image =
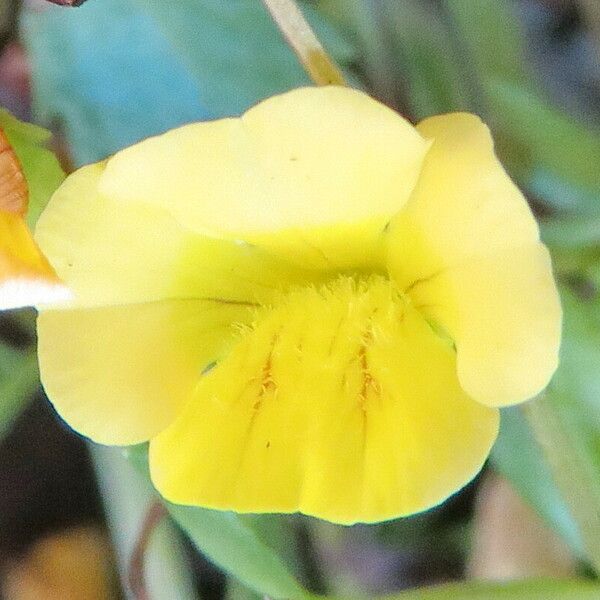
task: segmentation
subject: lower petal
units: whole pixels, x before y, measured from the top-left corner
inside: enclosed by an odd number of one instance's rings
[[[60,415],[77,431],[97,442],[112,445],[126,445],[145,441],[169,425],[191,396],[203,368],[220,356],[231,337],[231,322],[249,320],[251,309],[245,305],[193,300],[171,300],[144,304],[64,311],[42,311],[38,317],[39,358],[42,382],[47,393]]]
[[[266,316],[244,337],[225,360],[203,378],[193,398],[173,424],[150,442],[151,475],[158,490],[172,502],[245,512],[301,512],[340,523],[375,522],[417,512],[434,506],[468,482],[480,469],[497,434],[498,411],[476,403],[467,396],[457,381],[454,350],[431,331],[430,325],[381,278],[375,278],[366,288],[343,281],[329,290],[305,289]]]

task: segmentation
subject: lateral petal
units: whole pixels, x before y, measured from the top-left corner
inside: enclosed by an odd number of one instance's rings
[[[191,397],[202,370],[211,362],[220,358],[232,339],[231,323],[249,321],[253,307],[215,301],[169,300],[135,305],[102,307],[73,310],[44,310],[38,317],[38,352],[42,382],[49,398],[65,421],[77,431],[97,442],[112,445],[127,445],[145,441],[167,427]]]
[[[561,334],[561,307],[552,272],[549,254],[542,243],[506,249],[497,254],[475,258],[445,270],[413,286],[410,294],[415,306],[432,321],[442,327],[456,343],[458,377],[465,391],[475,400],[491,406],[504,406],[521,402],[533,397],[545,388],[557,367]]]
[[[492,139],[486,126],[474,115],[453,114],[430,118],[418,126],[419,131],[434,142],[424,162],[420,179],[410,200],[392,222],[388,231],[388,269],[393,278],[421,312],[434,324],[452,338],[456,346],[459,379],[466,392],[475,399],[491,406],[509,405],[527,400],[545,387],[556,368],[560,342],[561,310],[548,253],[539,241],[538,227],[525,199],[506,173],[494,153]]]
[[[74,299],[67,307],[86,307],[158,301],[168,299],[210,298],[261,303],[269,300],[288,285],[301,283],[313,275],[268,255],[265,251],[248,244],[206,237],[184,227],[165,209],[152,203],[120,202],[99,193],[99,181],[104,171],[105,163],[99,163],[81,168],[70,176],[54,195],[37,223],[35,238],[62,280],[73,290]]]

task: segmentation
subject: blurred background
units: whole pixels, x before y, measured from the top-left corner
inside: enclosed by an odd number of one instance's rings
[[[432,114],[464,109],[479,114],[491,125],[503,163],[526,193],[541,223],[543,237],[552,252],[566,314],[561,366],[545,397],[526,407],[504,410],[501,434],[486,469],[471,485],[436,509],[414,517],[373,526],[340,527],[300,516],[244,517],[241,522],[278,553],[288,568],[313,592],[366,596],[462,579],[507,580],[542,576],[595,578],[594,545],[600,544],[600,153],[600,2],[593,0],[307,0],[300,3],[321,40],[352,82],[414,121]],[[89,0],[79,8],[58,7],[43,1],[0,0],[0,104],[22,119],[38,122],[54,131],[53,147],[66,170],[104,157],[129,144],[182,123],[238,113],[265,96],[309,82],[257,0]],[[203,600],[260,598],[213,565],[215,556],[202,553],[204,540],[187,514],[173,515],[181,528],[163,517],[146,480],[121,457],[89,446],[58,419],[39,386],[35,353],[34,313],[21,310],[0,316],[0,595],[8,599],[198,598]],[[201,531],[216,538],[223,533],[213,528]]]

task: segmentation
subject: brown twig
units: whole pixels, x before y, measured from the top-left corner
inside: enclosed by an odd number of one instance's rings
[[[72,7],[76,7],[81,5],[87,0],[48,0],[49,2],[62,6]]]
[[[161,521],[167,514],[165,507],[160,501],[156,501],[150,506],[145,517],[135,546],[130,560],[128,572],[128,583],[134,595],[137,600],[150,600],[146,586],[144,571],[144,567],[146,554],[152,534]]]

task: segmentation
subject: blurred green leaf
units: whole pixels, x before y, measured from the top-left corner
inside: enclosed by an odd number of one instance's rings
[[[418,0],[407,0],[400,2],[393,0],[321,0],[318,6],[322,12],[344,29],[346,35],[359,50],[358,64],[363,78],[374,95],[402,111],[407,110],[415,121],[437,113],[467,108],[469,104],[468,87],[465,83],[451,38],[440,12],[435,5],[425,5]]]
[[[386,596],[384,600],[592,600],[600,597],[600,587],[597,583],[581,580],[562,581],[558,580],[527,580],[514,582],[496,583],[478,582],[444,585],[432,588],[424,588],[395,595]]]
[[[600,131],[595,131],[549,103],[527,67],[523,33],[512,2],[505,0],[490,2],[483,0],[444,0],[450,17],[449,26],[456,27],[458,38],[463,42],[464,66],[474,64],[478,84],[483,94],[482,115],[493,127],[510,166],[526,179],[522,182],[529,186],[534,184],[539,171],[547,172],[559,181],[563,180],[580,191],[578,199],[590,199],[586,209],[597,213],[600,209],[600,170],[596,167],[600,162]],[[553,194],[552,188],[546,188],[544,200]],[[564,193],[564,186],[559,186],[558,193]]]
[[[288,570],[277,554],[259,538],[255,530],[236,514],[191,507],[186,507],[167,504],[170,514],[184,530],[200,551],[220,567],[234,576],[254,590],[272,597],[299,600],[312,597],[300,585]]]
[[[265,97],[302,85],[309,85],[310,81],[263,6],[257,0],[229,0],[225,3],[220,0],[178,0],[177,9],[162,0],[135,0],[140,9],[151,15],[177,52],[200,87],[202,103],[213,117],[238,114]],[[307,2],[303,6],[303,11],[323,44],[343,67],[352,59],[352,49],[340,35]]]
[[[564,329],[560,365],[554,378],[543,396],[525,405],[523,409],[551,467],[554,478],[577,523],[588,559],[595,569],[600,573],[600,305],[597,300],[584,302],[570,290],[563,286],[562,295],[564,315]]]
[[[577,249],[600,246],[600,215],[593,215],[589,216],[577,214],[572,216],[560,216],[546,220],[541,222],[541,230],[543,242],[552,248],[569,249]]]
[[[467,52],[475,64],[480,80],[493,75],[508,81],[526,83],[528,79],[524,63],[524,51],[523,32],[514,11],[514,2],[499,0],[492,2],[485,0],[444,0],[444,4],[452,22],[466,47]]]
[[[145,137],[157,134],[183,123],[239,113],[270,94],[308,83],[307,77],[260,3],[254,0],[231,0],[225,4],[217,0],[183,0],[175,6],[158,0],[101,0],[70,11],[51,6],[41,12],[27,12],[24,19],[24,35],[33,65],[34,103],[39,119],[48,123],[58,120],[62,122],[76,165],[101,159]],[[306,11],[328,49],[344,64],[351,60],[352,48],[308,5]]]
[[[200,89],[175,51],[150,17],[137,7],[133,0],[103,0],[87,3],[74,11],[49,5],[42,11],[25,11],[23,32],[32,66],[34,108],[38,118],[45,123],[61,122],[76,165],[101,159],[141,139],[187,122],[207,118],[209,114],[201,103]]]
[[[50,139],[50,132],[31,124],[22,122],[17,119],[4,110],[0,110],[0,127],[5,133],[19,159],[28,183],[29,195],[29,208],[27,217],[29,224],[33,226],[52,194],[64,179],[64,174],[55,155],[44,146]]]
[[[537,443],[519,406],[502,410],[500,433],[492,451],[491,459],[494,466],[503,476],[510,480],[514,487],[527,503],[533,507],[549,526],[553,528],[567,543],[577,556],[583,556],[584,552],[583,546],[577,525],[571,515],[568,506],[558,490],[541,448]]]
[[[575,185],[571,182],[566,181],[556,174],[540,165],[533,165],[527,176],[527,185],[533,196],[539,198],[552,209],[558,212],[567,212],[572,214],[596,216],[600,211],[600,191]]]
[[[412,117],[417,120],[436,114],[458,110],[475,110],[477,102],[472,89],[472,82],[466,74],[456,47],[456,42],[442,19],[443,13],[434,6],[425,6],[422,2],[414,1],[398,3],[393,0],[387,0],[392,48],[399,58],[403,79],[397,84],[403,87],[408,86],[410,92]]]
[[[23,407],[29,401],[39,385],[39,379],[36,354],[34,350],[23,352],[0,344],[0,439],[5,435]]]
[[[264,595],[259,594],[251,590],[233,578],[228,578],[224,600],[264,600]]]
[[[500,128],[527,146],[534,167],[539,166],[575,185],[592,190],[594,203],[591,209],[597,213],[600,209],[600,141],[600,132],[590,129],[566,114],[554,108],[533,92],[524,87],[493,76],[487,80],[487,89],[493,104],[494,118]]]

